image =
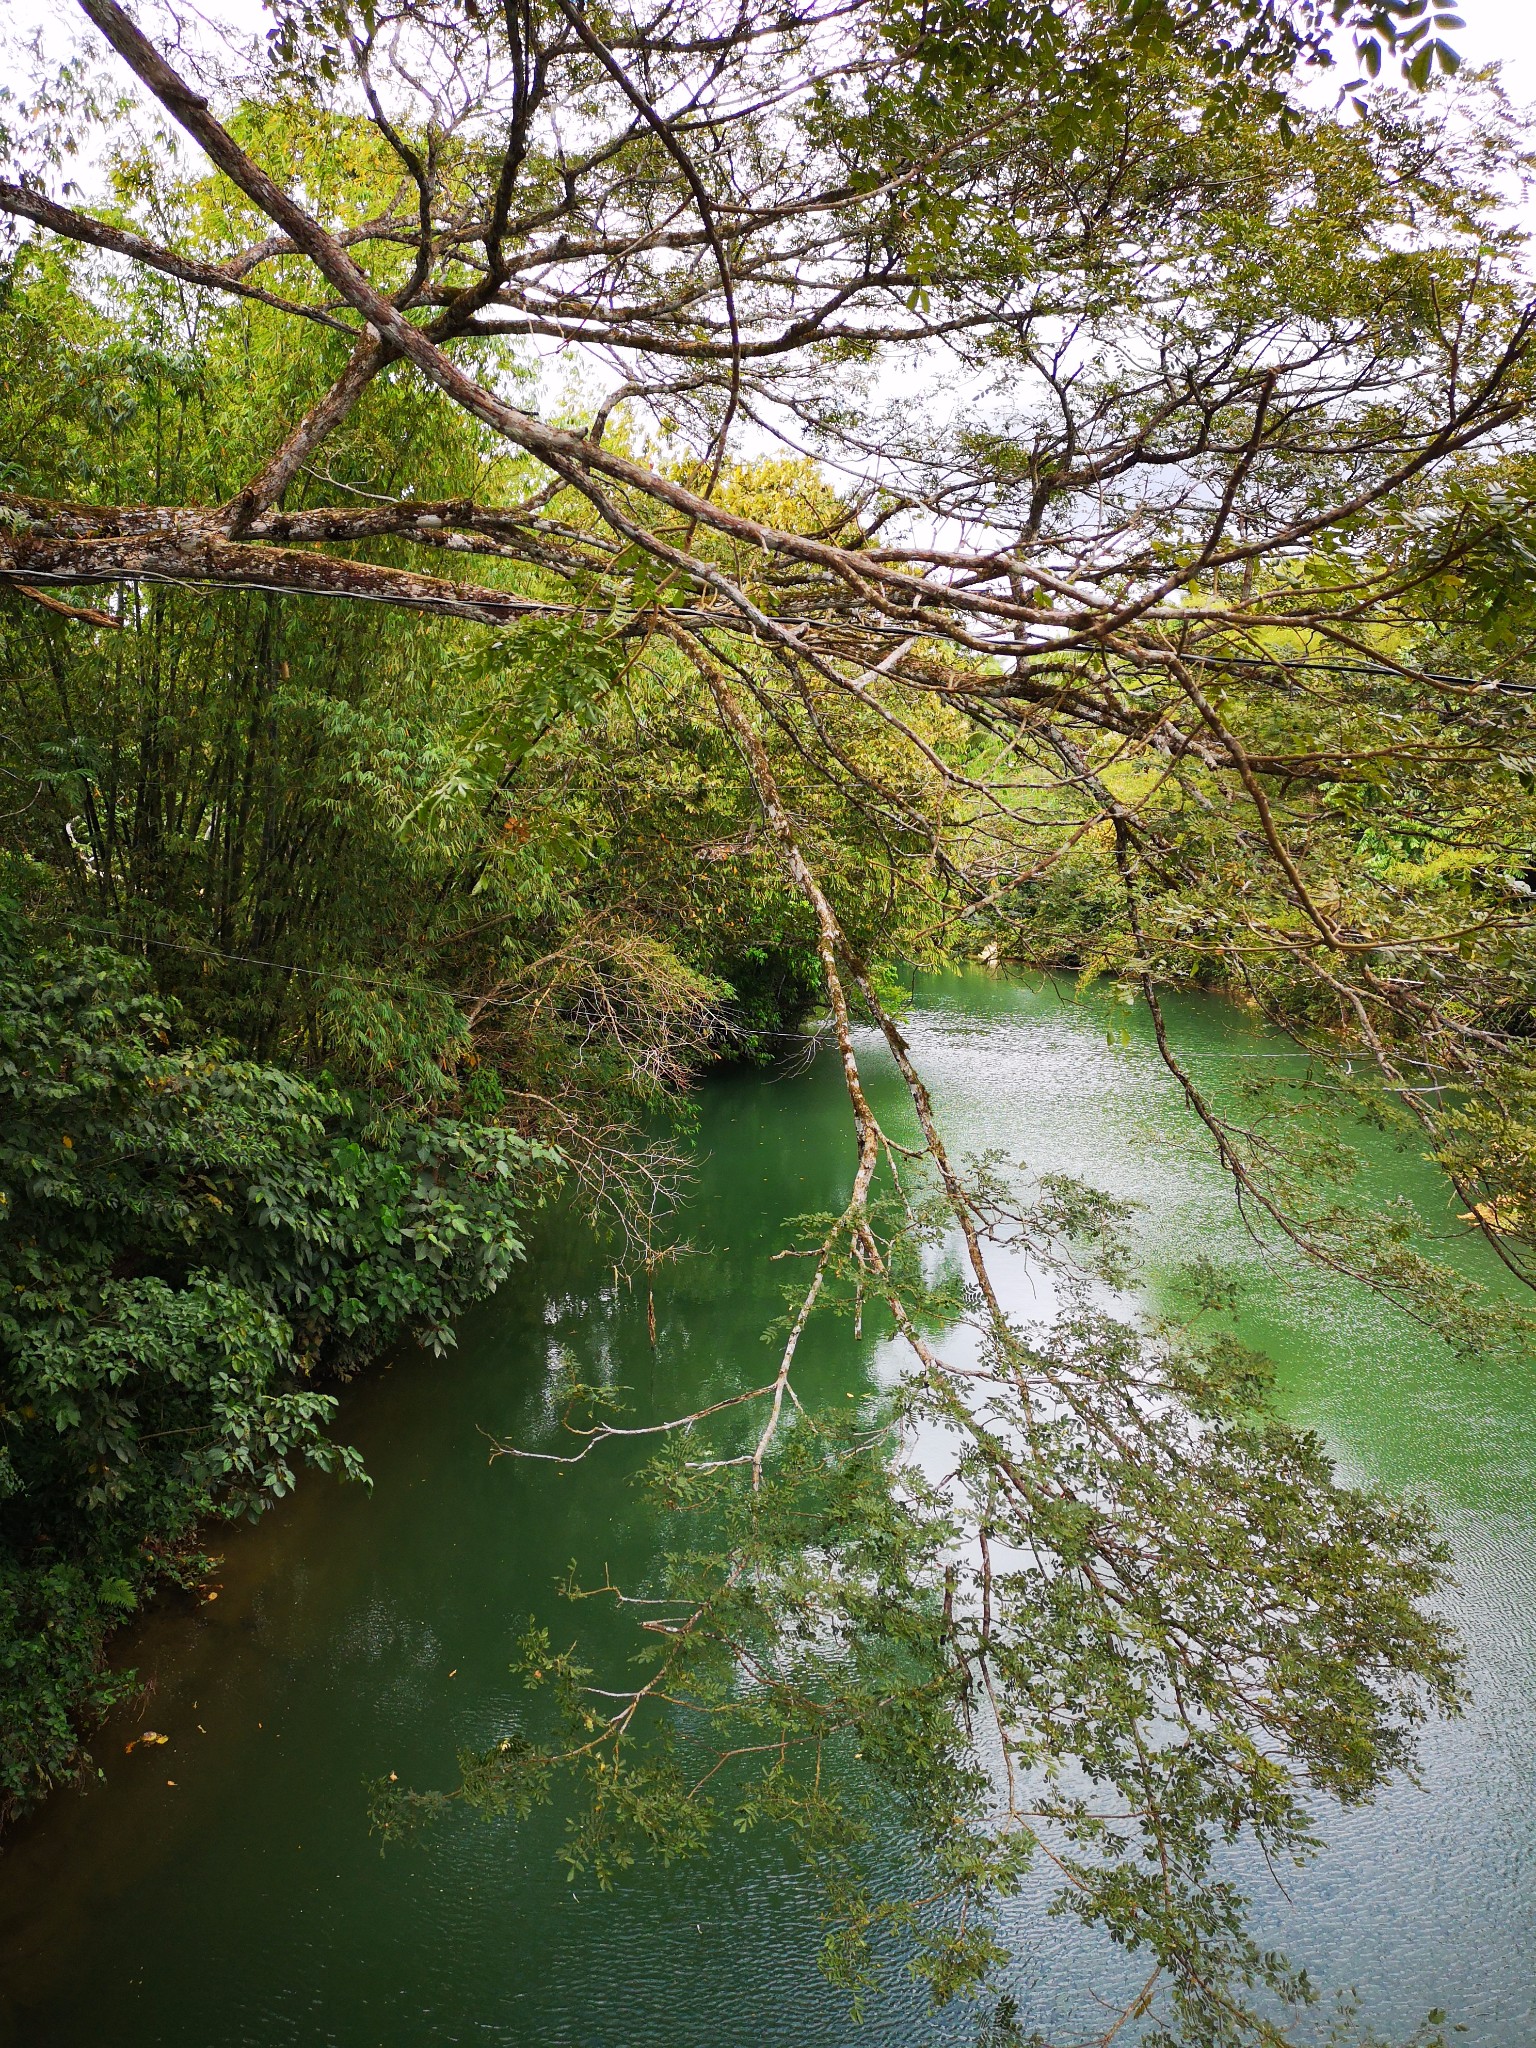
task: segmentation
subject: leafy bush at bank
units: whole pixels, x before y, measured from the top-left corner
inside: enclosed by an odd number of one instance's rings
[[[356,1455],[329,1440],[335,1381],[408,1331],[443,1349],[453,1316],[502,1280],[523,1250],[518,1221],[546,1181],[556,1155],[499,1126],[399,1115],[195,1037],[138,964],[108,950],[48,948],[0,908],[0,1819],[24,1809],[82,1766],[81,1733],[132,1681],[103,1667],[105,1638],[156,1587],[195,1567],[195,1530],[205,1516],[253,1513],[291,1488],[298,1463],[356,1473]]]

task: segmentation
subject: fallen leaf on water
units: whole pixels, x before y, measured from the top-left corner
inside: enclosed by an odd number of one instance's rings
[[[164,1734],[151,1729],[144,1731],[139,1739],[143,1744],[153,1746],[166,1744],[170,1738]]]
[[[124,1746],[124,1754],[130,1754],[136,1748],[138,1739],[136,1738],[127,1742]]]
[[[1480,1200],[1469,1211],[1458,1212],[1458,1220],[1478,1223],[1493,1229],[1504,1231],[1519,1229],[1524,1221],[1521,1206],[1505,1197],[1493,1202]]]

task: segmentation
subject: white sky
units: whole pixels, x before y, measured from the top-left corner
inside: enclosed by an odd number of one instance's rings
[[[1503,62],[1505,86],[1517,100],[1536,100],[1536,9],[1531,0],[1469,0],[1459,9],[1466,23],[1465,30],[1450,33],[1447,39],[1472,63]]]
[[[1451,33],[1448,39],[1475,65],[1498,61],[1505,65],[1505,86],[1515,98],[1536,101],[1536,0],[1464,0],[1459,10],[1467,24],[1463,30]],[[0,10],[10,31],[28,32],[33,26],[75,14],[68,0],[0,0]],[[234,11],[239,14],[256,13],[252,0],[238,0]],[[1456,6],[1456,0],[1445,0],[1445,4]]]

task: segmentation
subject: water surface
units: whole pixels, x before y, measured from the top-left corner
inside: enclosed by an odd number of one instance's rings
[[[0,2041],[57,2048],[438,2048],[706,2048],[747,2039],[763,2048],[908,2048],[971,2041],[974,2014],[932,2014],[898,1983],[859,2026],[815,1971],[816,1901],[765,1841],[732,1842],[683,1871],[639,1870],[612,1895],[570,1891],[557,1866],[558,1810],[522,1828],[453,1814],[417,1844],[382,1855],[365,1827],[365,1784],[392,1770],[417,1786],[452,1783],[455,1748],[494,1740],[522,1696],[507,1670],[515,1639],[534,1612],[570,1637],[578,1624],[553,1587],[573,1559],[587,1576],[639,1579],[661,1540],[617,1447],[573,1473],[488,1458],[487,1432],[535,1443],[553,1430],[548,1388],[563,1354],[631,1388],[639,1409],[675,1413],[762,1379],[788,1216],[842,1205],[853,1152],[835,1060],[790,1077],[723,1076],[703,1091],[690,1255],[657,1275],[658,1350],[637,1299],[568,1221],[544,1228],[529,1268],[467,1322],[449,1361],[408,1356],[348,1395],[343,1422],[374,1475],[372,1492],[312,1478],[290,1504],[225,1541],[218,1602],[170,1601],[136,1631],[127,1653],[155,1690],[133,1722],[112,1724],[96,1747],[106,1782],[60,1798],[0,1856]],[[1472,1711],[1427,1739],[1425,1788],[1396,1787],[1370,1810],[1330,1819],[1328,1855],[1263,1902],[1264,1927],[1326,1986],[1356,1986],[1375,2025],[1406,2032],[1432,2005],[1448,2006],[1470,2048],[1528,2048],[1536,2033],[1536,1401],[1527,1369],[1464,1364],[1354,1292],[1257,1256],[1235,1223],[1229,1194],[1134,1013],[1054,987],[967,976],[922,985],[910,1033],[956,1149],[999,1147],[1040,1171],[1068,1171],[1138,1201],[1154,1296],[1188,1257],[1214,1251],[1239,1263],[1245,1328],[1277,1358],[1281,1407],[1322,1432],[1351,1478],[1429,1495],[1455,1546],[1461,1585],[1451,1605],[1471,1647]],[[1026,1901],[1009,1922],[1029,2016],[1066,2018],[1079,2008],[1085,1958]],[[1176,1017],[1182,1043],[1213,1087],[1284,1060],[1283,1049],[1216,1005],[1185,1004]],[[885,1345],[813,1324],[798,1381],[807,1400],[856,1393],[891,1368]],[[1424,1162],[1369,1139],[1372,1186],[1415,1198],[1433,1232],[1466,1238]],[[893,1080],[871,1053],[877,1099],[898,1116]],[[171,1740],[124,1755],[123,1742],[147,1725]]]

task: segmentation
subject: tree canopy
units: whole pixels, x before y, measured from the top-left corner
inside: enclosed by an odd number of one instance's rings
[[[0,192],[5,208],[93,257],[96,280],[165,296],[203,364],[262,307],[276,317],[278,361],[262,357],[260,413],[205,441],[204,474],[140,480],[123,502],[10,495],[6,580],[37,592],[106,579],[352,598],[489,622],[572,622],[643,663],[658,645],[786,730],[804,720],[820,768],[933,847],[934,833],[856,755],[814,732],[833,703],[900,738],[967,816],[942,847],[943,916],[1011,925],[1058,866],[1113,833],[1124,973],[1217,973],[1287,1018],[1327,1017],[1434,1128],[1463,1197],[1504,1250],[1522,1201],[1471,1108],[1436,1119],[1422,1061],[1518,1112],[1519,1080],[1479,1018],[1522,1007],[1523,682],[1451,659],[1445,634],[1518,609],[1530,321],[1498,191],[1525,158],[1496,96],[1444,104],[1381,91],[1349,121],[1305,110],[1292,89],[1298,63],[1332,61],[1329,24],[1352,31],[1370,69],[1393,38],[1420,84],[1435,22],[1422,12],[1200,5],[912,11],[876,6],[740,15],[545,13],[279,7],[264,46],[204,53],[228,119],[118,7],[84,8],[149,102],[220,174],[158,169],[159,130],[115,145],[116,205],[91,215],[48,196],[35,168]],[[420,457],[327,493],[323,451],[407,390],[412,408],[456,408],[480,436],[480,471],[453,484]],[[571,348],[618,378],[583,419],[545,419],[518,384],[515,344]],[[86,120],[101,95],[74,72],[51,96],[34,157]],[[741,456],[786,446],[815,467],[769,501],[740,474]],[[936,705],[977,736],[982,773],[941,760],[921,726]],[[480,581],[440,573],[446,552],[478,562]]]

